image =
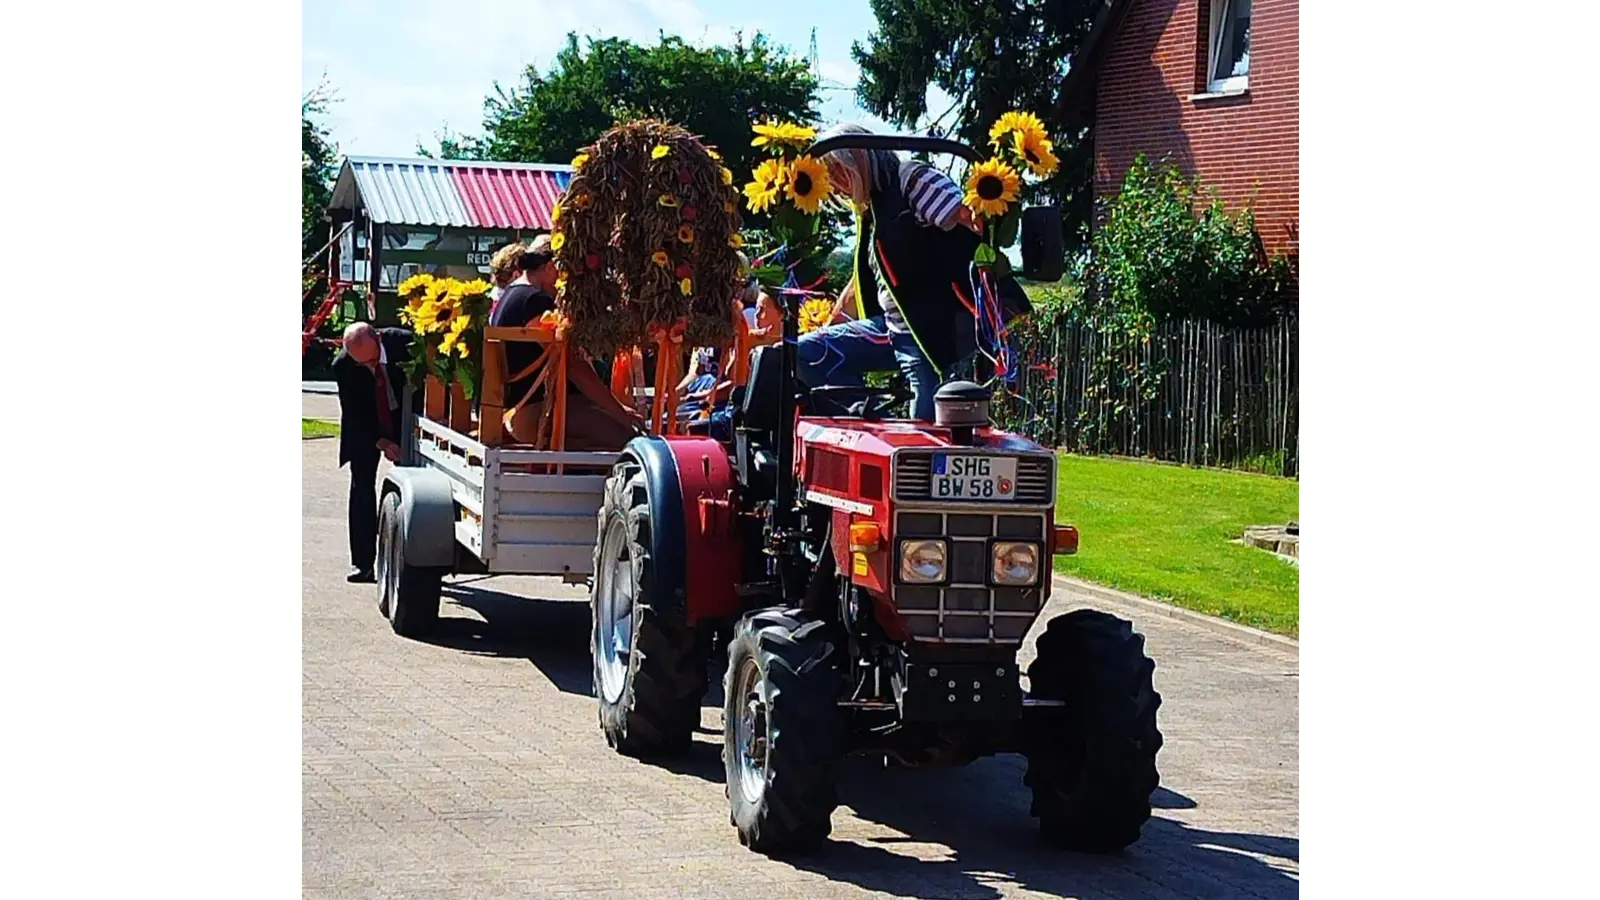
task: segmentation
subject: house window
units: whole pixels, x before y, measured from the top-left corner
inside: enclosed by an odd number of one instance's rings
[[[1214,0],[1210,5],[1209,49],[1207,71],[1207,90],[1213,92],[1228,92],[1243,91],[1248,85],[1250,34],[1251,0]]]

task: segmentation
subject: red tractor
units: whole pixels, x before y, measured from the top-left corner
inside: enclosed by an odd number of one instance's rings
[[[901,391],[870,388],[804,389],[795,377],[796,312],[785,309],[784,342],[753,350],[748,381],[736,397],[731,441],[696,435],[635,438],[608,477],[599,522],[592,593],[594,678],[601,728],[616,751],[643,759],[685,751],[698,724],[713,649],[726,646],[724,756],[732,820],[744,845],[767,854],[807,849],[826,839],[837,804],[836,774],[846,754],[864,754],[905,766],[959,765],[996,753],[1023,753],[1036,816],[1045,835],[1075,850],[1117,851],[1137,840],[1158,783],[1158,695],[1142,638],[1125,619],[1086,609],[1049,620],[1022,689],[1016,654],[1050,594],[1051,555],[1076,552],[1077,531],[1054,521],[1055,457],[1047,448],[990,426],[987,391],[966,381],[939,390],[935,423],[886,418],[881,412],[907,398]],[[931,150],[978,158],[966,145],[938,139],[845,134],[812,147],[813,156],[841,147]]]

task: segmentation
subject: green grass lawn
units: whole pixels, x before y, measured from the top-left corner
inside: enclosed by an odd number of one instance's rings
[[[339,434],[339,426],[335,423],[302,417],[302,439],[335,436]]]
[[[1078,555],[1057,558],[1057,570],[1083,579],[1290,636],[1298,636],[1298,568],[1265,551],[1232,543],[1247,525],[1284,523],[1298,518],[1298,480],[1117,459],[1062,455],[1058,475],[1058,521],[1077,525],[1081,535]]]

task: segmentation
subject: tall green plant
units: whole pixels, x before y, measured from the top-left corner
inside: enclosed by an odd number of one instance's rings
[[[1118,194],[1102,202],[1102,220],[1094,232],[1087,275],[1092,311],[1100,322],[1193,318],[1240,326],[1261,326],[1292,310],[1297,302],[1297,273],[1293,258],[1268,259],[1249,209],[1230,212],[1215,192],[1183,174],[1170,160],[1152,164],[1142,153],[1133,163]]]

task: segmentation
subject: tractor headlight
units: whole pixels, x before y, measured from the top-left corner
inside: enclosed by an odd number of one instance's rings
[[[947,578],[947,546],[944,540],[907,540],[900,543],[899,579],[902,583],[917,584],[926,584],[942,582]]]
[[[1032,586],[1038,582],[1040,553],[1038,544],[1027,542],[996,541],[992,546],[992,559],[991,582],[997,585],[1010,586]]]

